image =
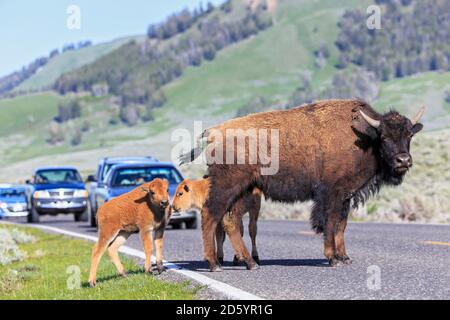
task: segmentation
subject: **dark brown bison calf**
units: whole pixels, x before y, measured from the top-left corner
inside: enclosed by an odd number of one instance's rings
[[[163,272],[163,237],[165,228],[170,217],[170,212],[168,186],[168,180],[154,179],[153,181],[144,184],[127,193],[122,195],[107,202],[100,208],[97,214],[98,234],[98,241],[93,249],[89,281],[91,287],[95,286],[97,267],[103,253],[107,249],[111,259],[120,274],[126,276],[123,266],[120,261],[118,251],[132,233],[139,233],[144,246],[145,258],[145,272],[149,274],[151,267],[151,261],[153,242],[153,237],[152,233],[155,232],[156,255],[156,264],[158,272]]]

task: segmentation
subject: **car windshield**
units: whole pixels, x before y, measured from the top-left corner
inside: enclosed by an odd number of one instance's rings
[[[167,179],[170,184],[179,184],[182,180],[178,172],[172,168],[168,167],[141,167],[137,168],[126,168],[120,169],[116,169],[111,180],[112,181],[111,185],[114,187],[136,186],[146,182],[150,182],[152,180],[156,178]]]
[[[98,180],[103,181],[110,169],[113,165],[116,165],[113,163],[108,163],[103,166],[103,171],[101,173],[100,179]]]
[[[26,194],[24,189],[19,189],[9,188],[7,189],[0,189],[0,198],[5,198],[22,197],[26,195]]]
[[[72,169],[51,169],[47,170],[42,170],[37,172],[35,178],[35,184],[45,184],[66,183],[77,183],[82,182],[81,177],[77,171]]]

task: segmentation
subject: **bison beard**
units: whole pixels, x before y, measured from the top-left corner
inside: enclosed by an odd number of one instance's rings
[[[351,262],[345,251],[344,234],[350,209],[355,208],[377,192],[383,184],[397,185],[401,183],[404,175],[413,162],[409,154],[410,138],[423,128],[418,122],[423,110],[411,121],[394,111],[381,115],[375,112],[366,102],[356,100],[326,100],[288,110],[259,113],[227,121],[203,132],[202,137],[208,137],[208,131],[212,129],[221,131],[225,137],[225,131],[230,128],[249,129],[279,129],[279,169],[276,174],[265,176],[260,174],[261,164],[224,164],[212,163],[208,164],[208,173],[211,182],[209,196],[202,210],[202,226],[205,255],[212,271],[221,269],[216,259],[214,243],[214,231],[218,223],[237,200],[255,187],[261,189],[266,198],[276,201],[287,202],[313,200],[314,204],[311,216],[311,224],[316,233],[324,233],[324,254],[331,265]],[[197,150],[181,157],[184,161],[195,158],[201,150]],[[214,140],[208,140],[208,144],[213,144]]]

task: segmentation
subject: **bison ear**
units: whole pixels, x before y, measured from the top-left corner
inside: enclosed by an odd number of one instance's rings
[[[418,123],[414,125],[412,129],[414,135],[415,134],[419,132],[423,129],[423,124],[419,123]]]
[[[146,192],[144,193],[149,193],[149,190],[143,187],[141,187],[141,191]]]
[[[189,188],[187,184],[186,183],[183,187],[186,192],[189,192]]]
[[[355,112],[352,117],[352,128],[360,134],[361,134],[368,137],[372,140],[376,139],[378,135],[377,130],[366,121],[359,112]]]

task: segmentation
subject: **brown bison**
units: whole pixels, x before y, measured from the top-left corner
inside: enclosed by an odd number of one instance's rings
[[[345,251],[344,234],[350,209],[356,207],[378,191],[382,185],[399,185],[412,164],[412,158],[409,151],[411,138],[424,127],[419,121],[424,112],[424,107],[411,120],[394,111],[379,115],[370,105],[357,99],[351,100],[325,100],[288,110],[264,112],[230,120],[204,131],[201,138],[207,141],[206,148],[212,147],[216,160],[208,162],[208,174],[210,178],[210,189],[209,196],[202,210],[202,225],[205,256],[212,271],[220,269],[216,257],[214,245],[214,231],[217,224],[236,202],[255,187],[260,188],[266,197],[276,201],[288,202],[313,200],[314,204],[311,216],[312,228],[318,233],[324,233],[324,254],[331,266],[352,262]],[[268,147],[279,151],[278,171],[270,176],[261,173],[267,162],[259,157],[255,163],[230,163],[223,159],[217,160],[217,154],[224,154],[231,147],[229,143],[214,149],[221,134],[225,138],[229,129],[277,131],[279,136],[278,146],[267,143]],[[180,157],[181,163],[191,161],[198,156],[204,147],[198,147]],[[245,157],[249,156],[249,148],[245,148]],[[234,159],[242,155],[234,151]]]
[[[238,200],[231,209],[230,213],[223,218],[223,223],[218,223],[216,231],[217,257],[218,261],[222,264],[224,259],[223,246],[226,231],[232,241],[233,248],[235,249],[235,254],[233,262],[236,266],[242,259],[250,270],[258,266],[253,264],[247,249],[242,241],[243,229],[242,219],[244,214],[249,213],[250,218],[248,226],[252,244],[252,252],[251,256],[258,265],[259,263],[259,258],[256,245],[257,225],[261,203],[261,192],[257,187],[252,192]],[[179,184],[176,190],[174,200],[173,198],[172,207],[175,212],[188,210],[193,208],[201,210],[208,196],[209,188],[209,178],[205,177],[203,179],[197,180],[186,179]]]
[[[98,233],[99,234],[98,241],[94,247],[92,253],[91,267],[89,277],[89,284],[92,288],[96,283],[96,277],[97,267],[103,253],[107,248],[111,259],[120,274],[126,276],[123,266],[120,261],[118,253],[119,248],[123,245],[131,234],[139,232],[144,247],[145,257],[145,272],[149,274],[151,267],[151,261],[153,242],[153,237],[152,233],[155,232],[156,255],[156,265],[159,273],[163,272],[163,239],[164,231],[170,217],[171,208],[169,205],[168,181],[157,178],[148,183],[144,184],[125,194],[113,199],[101,206],[97,215]]]

